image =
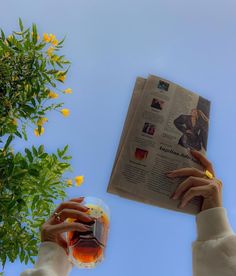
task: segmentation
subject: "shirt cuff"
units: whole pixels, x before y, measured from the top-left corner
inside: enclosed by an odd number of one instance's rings
[[[40,246],[37,263],[36,262],[35,268],[39,268],[46,267],[53,270],[58,275],[67,275],[71,269],[72,265],[68,259],[68,257],[65,251],[62,247],[57,244],[53,242],[42,242]]]
[[[234,233],[228,221],[226,209],[222,207],[215,207],[217,208],[212,208],[201,212],[196,216],[197,230],[198,236],[197,241],[203,241],[217,239],[226,236],[234,234]]]

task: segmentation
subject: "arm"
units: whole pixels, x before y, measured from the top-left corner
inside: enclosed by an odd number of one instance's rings
[[[204,155],[197,151],[191,151],[192,155],[199,161],[204,169],[208,171],[208,174],[203,170],[199,170],[195,168],[184,168],[173,171],[167,174],[168,177],[187,177],[178,187],[173,195],[173,199],[180,199],[180,208],[184,208],[194,197],[198,196],[202,197],[203,201],[201,208],[201,212],[196,217],[198,232],[198,238],[193,244],[193,276],[236,276],[236,237],[227,219],[226,211],[222,206],[222,183],[214,177],[214,172],[212,164],[208,161]]]
[[[226,211],[223,207],[216,207],[199,213],[196,218],[198,232],[198,236],[196,241],[192,244],[193,258],[193,276],[208,276],[212,275],[217,276],[232,276],[236,275],[236,237],[228,221]]]
[[[68,258],[65,251],[62,247],[55,243],[51,242],[43,242],[40,247],[37,261],[34,269],[29,269],[20,274],[22,275],[20,276],[49,276],[68,275],[72,267],[72,265],[68,260]]]
[[[184,115],[180,115],[179,117],[174,120],[174,124],[177,129],[183,133],[185,133],[187,129],[185,125],[185,119]]]

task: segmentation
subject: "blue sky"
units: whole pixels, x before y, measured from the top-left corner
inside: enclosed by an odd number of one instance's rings
[[[73,269],[71,275],[81,275],[102,276],[106,275],[121,276],[143,275],[156,276],[191,276],[191,243],[196,237],[195,222],[194,217],[123,199],[105,192],[109,179],[119,140],[136,77],[156,74],[179,84],[211,100],[212,104],[208,156],[213,161],[218,177],[222,179],[224,184],[223,200],[233,227],[236,228],[235,182],[234,178],[236,149],[235,145],[236,127],[235,121],[236,113],[235,79],[236,73],[236,2],[232,0],[219,1],[207,0],[192,1],[186,0],[122,0],[118,1],[100,0],[83,1],[79,0],[42,0],[38,1],[22,0],[8,0],[1,3],[0,27],[8,33],[17,28],[19,16],[27,26],[33,22],[37,24],[40,32],[55,33],[60,39],[66,34],[67,38],[65,43],[64,52],[72,64],[65,86],[73,88],[74,94],[64,97],[65,107],[71,109],[71,116],[63,119],[59,113],[50,114],[44,136],[37,138],[29,133],[30,140],[27,145],[43,143],[49,152],[69,143],[73,161],[74,175],[81,174],[85,175],[85,184],[79,188],[68,189],[68,197],[83,195],[93,195],[101,198],[111,207],[111,228],[105,262],[93,270],[83,270]],[[6,266],[6,276],[14,276],[26,268],[18,262]],[[20,150],[24,147],[25,143],[15,142],[15,147]]]

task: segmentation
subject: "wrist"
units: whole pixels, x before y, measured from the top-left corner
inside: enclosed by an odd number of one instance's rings
[[[201,210],[202,211],[208,210],[213,208],[222,207],[222,202],[219,200],[204,200]]]

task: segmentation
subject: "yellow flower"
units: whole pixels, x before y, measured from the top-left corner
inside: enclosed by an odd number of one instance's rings
[[[48,56],[51,57],[55,49],[51,46],[46,50],[48,51],[46,51]]]
[[[50,41],[54,41],[56,38],[56,36],[52,34],[50,34],[49,37],[50,37]]]
[[[65,81],[66,77],[66,75],[61,75],[60,77],[59,75],[57,79],[63,82]]]
[[[49,121],[48,120],[48,119],[44,117],[40,118],[39,118],[37,122],[38,127],[39,126],[43,126],[44,123]]]
[[[18,125],[18,123],[16,119],[15,118],[12,120],[12,124],[16,126]]]
[[[48,97],[54,99],[58,98],[58,94],[52,91],[50,91],[48,95]]]
[[[45,130],[43,129],[45,128],[41,127],[41,131],[40,134],[38,128],[35,128],[34,131],[35,136],[39,136],[43,134]]]
[[[66,117],[69,116],[70,112],[70,110],[68,109],[62,109],[59,111],[63,114],[62,115]]]
[[[76,186],[80,186],[84,181],[84,176],[77,176],[75,177],[76,185]]]
[[[67,184],[70,188],[73,184],[73,183],[72,179],[68,179],[67,182]]]
[[[59,56],[55,55],[54,54],[51,58],[51,60],[55,61],[56,63],[59,59]]]
[[[66,73],[63,71],[58,71],[57,74],[57,80],[59,80],[63,82],[65,81],[66,77]]]
[[[14,36],[10,35],[7,37],[7,41],[8,39],[9,41],[13,39],[13,37]]]
[[[53,46],[57,46],[59,42],[58,41],[57,39],[53,39],[51,42]]]
[[[49,43],[51,39],[50,38],[48,34],[47,33],[43,33],[43,41],[47,43]]]
[[[72,93],[72,89],[70,88],[68,88],[64,90],[64,93],[67,94],[71,94]]]

